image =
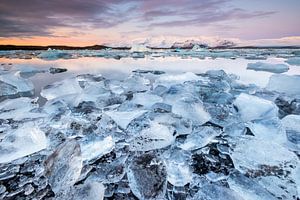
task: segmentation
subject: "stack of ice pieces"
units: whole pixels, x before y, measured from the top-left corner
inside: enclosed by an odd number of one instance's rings
[[[299,196],[299,125],[300,121],[298,109],[298,76],[273,75],[267,88],[276,91],[271,92],[253,85],[243,85],[236,81],[236,76],[227,74],[223,71],[213,70],[197,75],[193,73],[171,74],[141,70],[137,70],[124,80],[110,80],[100,75],[84,74],[57,82],[43,88],[41,94],[48,101],[41,107],[35,99],[14,95],[0,103],[0,199],[70,199],[74,200],[91,199],[207,199],[255,200],[286,199],[296,200]],[[6,88],[14,88],[14,92],[26,91],[31,88],[27,80],[10,73],[1,76]],[[53,58],[67,56],[55,51],[45,51],[38,56],[43,57],[50,53]]]

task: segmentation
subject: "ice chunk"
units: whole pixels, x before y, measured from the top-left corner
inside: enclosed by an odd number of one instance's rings
[[[132,98],[131,102],[137,104],[142,105],[146,108],[148,109],[151,108],[152,105],[156,103],[162,102],[164,100],[159,96],[147,93],[135,93],[133,96],[133,100]]]
[[[90,139],[92,138],[85,139],[81,144],[82,157],[83,161],[87,161],[91,160],[95,158],[98,158],[105,154],[110,152],[114,147],[115,144],[111,136],[109,136],[102,139],[94,138]]]
[[[126,92],[141,92],[149,90],[151,86],[150,80],[146,78],[139,74],[135,74],[130,76],[122,83],[122,86]]]
[[[300,57],[292,57],[294,58],[290,58],[285,61],[287,63],[291,65],[293,65],[300,66]]]
[[[160,76],[160,77],[156,79],[154,85],[156,86],[160,85],[164,86],[169,87],[172,85],[179,84],[181,84],[187,81],[196,81],[201,79],[201,77],[200,77],[195,74],[191,72],[185,72],[187,73],[172,75],[168,74],[164,74]]]
[[[195,194],[191,200],[243,200],[243,198],[239,194],[232,190],[228,188],[214,184],[207,183],[202,186],[199,191]]]
[[[138,134],[132,142],[131,140],[130,147],[131,151],[146,151],[163,148],[172,144],[175,140],[175,136],[173,135],[173,131],[167,126],[160,124],[156,122],[151,122],[149,126],[149,128],[144,129]]]
[[[125,167],[126,161],[128,156],[123,156],[115,158],[111,158],[107,156],[106,156],[103,162],[96,162],[98,163],[96,169],[95,167],[95,171],[91,172],[91,179],[99,181],[103,183],[118,183],[124,177],[126,172]],[[114,152],[110,154],[114,156],[115,156]]]
[[[44,149],[47,147],[47,140],[45,135],[43,131],[40,130],[34,122],[29,122],[22,125],[15,130],[11,132],[6,134],[4,138],[0,141],[0,163],[3,163],[10,162],[16,159],[26,156]]]
[[[32,96],[34,93],[34,87],[32,82],[23,78],[20,77],[20,73],[18,72],[14,73],[16,74],[11,74],[9,73],[0,75],[0,98],[4,96],[5,97],[9,97],[28,96]]]
[[[178,146],[184,150],[193,150],[198,149],[205,146],[206,145],[216,136],[219,134],[212,128],[206,126],[188,135],[186,139],[183,144],[182,144]]]
[[[165,195],[166,191],[167,183],[167,174],[166,167],[163,161],[154,154],[152,153],[148,153],[138,156],[134,157],[130,163],[127,169],[127,174],[129,182],[129,185],[133,193],[137,198],[142,199],[163,199]]]
[[[104,194],[105,188],[103,184],[95,181],[87,180],[89,181],[86,181],[82,184],[77,185],[71,189],[66,193],[58,195],[56,195],[56,199],[73,200],[103,200],[104,198]]]
[[[25,97],[20,97],[22,98],[12,99],[6,100],[0,103],[0,119],[13,119],[16,121],[20,121],[24,119],[32,119],[45,117],[48,116],[44,113],[38,111],[37,109],[39,106],[36,102],[35,103],[36,99],[32,99]]]
[[[292,143],[294,147],[295,150],[300,151],[300,115],[288,115],[282,119],[282,123],[286,130],[287,137],[288,141]]]
[[[233,190],[245,199],[248,200],[274,200],[278,199],[273,196],[265,189],[259,184],[255,181],[245,176],[238,172],[233,172],[229,178],[228,183],[231,189]]]
[[[299,87],[300,83],[300,75],[291,75],[279,74],[275,74],[270,77],[270,78],[266,88],[269,90],[284,93],[291,96],[295,95],[300,96],[300,91]]]
[[[175,114],[190,120],[199,125],[201,125],[205,123],[211,119],[211,118],[210,114],[205,111],[202,104],[201,103],[185,101],[186,100],[179,100],[172,105],[172,112]]]
[[[147,52],[152,50],[148,48],[144,45],[140,44],[136,44],[131,47],[130,52]]]
[[[51,186],[51,188],[55,194],[62,194],[69,190],[73,186],[80,175],[82,167],[82,162],[80,146],[78,142],[74,139],[70,139],[72,140],[68,140],[59,146],[47,159],[45,163],[46,174],[49,179],[49,183]]]
[[[183,151],[179,149],[170,149],[164,153],[165,163],[166,161],[167,175],[168,173],[167,178],[168,182],[172,184],[174,186],[183,186],[189,183],[192,179],[192,170],[189,164],[189,163],[191,156],[189,152]]]
[[[288,71],[289,69],[289,67],[287,65],[283,64],[274,64],[259,62],[255,62],[257,63],[249,63],[247,67],[247,69],[249,69],[257,71],[264,71],[276,73],[283,73]]]
[[[256,170],[260,170],[262,166],[276,166],[282,168],[288,165],[294,165],[297,161],[297,156],[292,152],[280,145],[270,140],[263,140],[250,136],[246,137],[240,139],[237,143],[231,156],[233,160],[235,168],[241,171]]]
[[[44,87],[42,91],[41,92],[41,96],[49,100],[65,95],[76,94],[80,93],[82,90],[82,89],[79,84],[77,79],[75,78],[69,78],[71,79],[66,79],[62,81],[54,83],[54,84]]]
[[[137,110],[133,111],[108,111],[104,113],[107,115],[118,124],[121,128],[126,129],[128,125],[132,121],[147,112],[145,111],[147,110]]]
[[[237,107],[243,121],[250,121],[252,120],[265,118],[276,117],[278,112],[278,109],[274,103],[270,101],[251,95],[245,94],[246,93],[241,93],[236,99],[233,104]]]

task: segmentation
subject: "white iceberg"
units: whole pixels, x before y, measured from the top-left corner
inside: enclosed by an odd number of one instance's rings
[[[284,93],[288,95],[295,96],[300,96],[300,91],[299,87],[300,83],[300,75],[291,75],[279,74],[275,74],[270,77],[270,78],[266,88],[269,90]]]
[[[249,63],[247,67],[247,69],[249,69],[257,71],[264,71],[276,73],[283,73],[288,71],[289,69],[289,67],[287,65],[283,64],[274,64],[259,62],[255,62],[257,63]]]

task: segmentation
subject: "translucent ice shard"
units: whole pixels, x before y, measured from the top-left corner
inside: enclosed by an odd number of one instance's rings
[[[200,77],[195,74],[190,72],[186,72],[186,73],[176,75],[172,75],[168,74],[162,75],[157,79],[156,80],[154,86],[160,85],[164,86],[169,87],[172,85],[179,84],[181,84],[187,81],[196,81],[201,79],[201,77]]]
[[[285,64],[272,64],[260,62],[255,62],[257,63],[249,63],[247,67],[247,69],[249,69],[257,71],[264,71],[276,73],[283,73],[289,70],[289,67]]]
[[[87,161],[100,157],[105,154],[108,153],[113,149],[115,144],[111,136],[109,136],[102,139],[94,138],[88,138],[88,139],[83,141],[81,144],[82,157],[83,161]]]
[[[156,122],[151,122],[149,126],[149,128],[144,129],[131,141],[130,145],[130,149],[133,151],[146,151],[163,148],[168,146],[172,144],[175,140],[175,136],[173,135],[173,131],[167,126],[160,124]]]
[[[236,99],[233,104],[237,107],[243,121],[250,121],[256,119],[267,118],[272,117],[276,117],[278,112],[278,109],[274,103],[270,101],[251,95],[245,94],[246,93],[241,93]]]
[[[62,81],[54,83],[54,84],[44,87],[42,91],[41,92],[41,96],[49,100],[56,98],[60,96],[68,95],[73,94],[77,94],[81,92],[82,90],[76,78],[69,78],[71,79],[66,79]]]
[[[80,175],[82,167],[82,162],[80,146],[78,142],[74,139],[70,139],[72,140],[68,140],[62,144],[49,156],[45,162],[46,175],[49,179],[49,183],[54,193],[58,194],[62,194],[69,190],[73,186]]]
[[[285,61],[287,63],[291,65],[293,65],[300,66],[300,57],[292,57],[294,58],[290,58]]]
[[[205,111],[203,106],[201,103],[185,101],[186,100],[180,100],[178,101],[172,105],[172,112],[175,114],[190,120],[197,124],[201,125],[210,120],[211,117],[210,114]]]
[[[205,146],[206,145],[216,136],[218,135],[218,132],[213,129],[213,128],[205,126],[199,130],[194,131],[193,133],[189,134],[183,144],[182,143],[179,147],[183,149],[184,150],[193,150],[198,149]]]
[[[192,170],[189,164],[190,158],[191,158],[191,154],[189,152],[183,151],[179,149],[170,149],[164,153],[165,163],[166,161],[167,173],[167,178],[168,182],[172,184],[174,186],[183,186],[190,182],[192,179]]]
[[[237,193],[229,188],[228,188],[214,184],[206,183],[208,184],[204,184],[200,189],[191,199],[192,200],[234,200],[244,200],[244,198],[242,198],[242,196]]]
[[[20,97],[22,98],[12,99],[6,100],[0,103],[0,119],[13,119],[17,121],[20,121],[24,119],[32,119],[39,118],[47,116],[45,113],[42,113],[36,110],[40,106],[35,102],[36,100],[37,99],[32,99],[25,97]]]
[[[300,75],[291,75],[279,74],[275,74],[270,77],[267,87],[266,87],[268,90],[275,91],[287,94],[292,96],[295,95],[300,96],[300,92],[299,88],[300,82]]]
[[[34,87],[32,82],[26,79],[20,77],[20,73],[18,72],[17,72],[14,74],[9,73],[5,74],[1,74],[0,77],[0,99],[3,95],[3,97],[9,97],[28,96],[32,96],[34,93]]]
[[[36,124],[32,122],[29,122],[22,125],[15,130],[11,132],[6,134],[2,140],[0,142],[0,163],[5,163],[26,156],[44,149],[47,147],[47,140],[45,135],[44,132],[39,129]]]
[[[287,138],[290,143],[293,150],[300,151],[300,115],[288,115],[282,119],[282,123],[286,130],[286,132]]]
[[[150,80],[144,77],[139,74],[135,74],[130,76],[122,83],[122,86],[126,92],[140,92],[149,90],[151,86],[150,84]]]
[[[61,199],[70,200],[103,200],[104,198],[104,194],[105,188],[103,184],[95,181],[91,181],[89,180],[87,181],[86,181],[82,184],[77,185],[73,188],[70,191],[70,192],[61,197]]]
[[[275,200],[278,198],[276,198],[259,184],[255,181],[254,180],[247,177],[238,172],[233,172],[235,173],[232,173],[228,180],[229,186],[229,187],[242,197],[247,200]]]
[[[136,118],[142,115],[147,111],[145,110],[138,110],[134,111],[108,111],[104,113],[107,115],[117,123],[121,128],[126,129],[129,123]]]
[[[285,166],[291,165],[295,165],[297,162],[297,156],[292,152],[280,145],[272,141],[268,140],[263,140],[254,138],[251,136],[242,138],[238,141],[236,146],[231,156],[233,160],[235,168],[246,172],[250,170],[261,170],[261,166],[276,166],[284,169]]]
[[[163,199],[165,195],[166,191],[167,183],[167,174],[166,167],[163,161],[154,154],[149,153],[138,156],[134,157],[132,161],[130,162],[127,170],[127,174],[130,188],[135,196],[139,199]]]
[[[133,100],[132,98],[131,102],[137,104],[142,105],[146,108],[148,109],[151,108],[152,105],[156,103],[162,102],[164,100],[159,96],[147,93],[135,93],[133,96]]]

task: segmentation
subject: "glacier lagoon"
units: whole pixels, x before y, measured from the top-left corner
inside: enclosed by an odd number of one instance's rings
[[[163,50],[155,52],[136,52],[111,50],[107,51],[19,51],[1,52],[0,65],[0,198],[7,199],[137,199],[295,199],[299,196],[299,180],[300,130],[298,125],[300,112],[300,67],[290,60],[297,60],[297,50],[276,49],[278,50],[223,50],[215,52],[182,50],[171,51]],[[249,62],[252,67],[247,69]]]

